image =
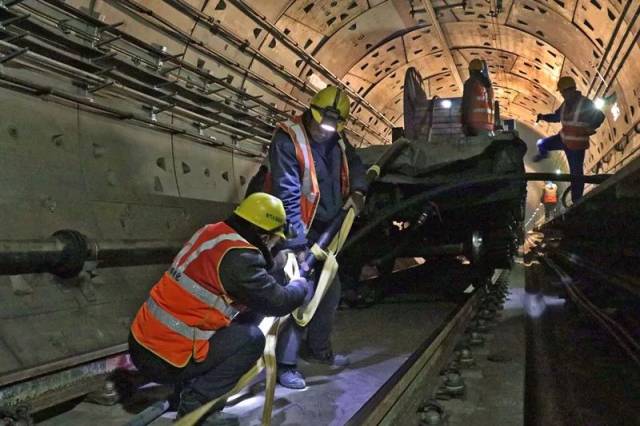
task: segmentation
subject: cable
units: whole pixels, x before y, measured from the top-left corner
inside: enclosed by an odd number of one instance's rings
[[[370,233],[381,223],[390,217],[416,204],[425,202],[438,196],[464,188],[515,181],[544,181],[548,180],[563,181],[570,181],[574,178],[568,174],[542,173],[520,173],[516,174],[509,174],[501,176],[486,176],[462,182],[450,183],[444,183],[437,188],[420,193],[390,207],[381,211],[381,215],[377,217],[358,230],[346,243],[343,248],[343,252]],[[583,181],[587,183],[601,183],[612,175],[589,175],[583,177]]]
[[[604,327],[620,346],[634,361],[640,365],[640,343],[632,336],[618,323],[606,314],[598,307],[591,302],[573,282],[572,278],[553,261],[545,256],[544,261],[561,279],[561,281],[574,301],[589,313]]]

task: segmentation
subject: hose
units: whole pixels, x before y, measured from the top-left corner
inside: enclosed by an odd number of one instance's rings
[[[551,180],[568,182],[574,178],[569,174],[541,173],[518,173],[516,174],[507,174],[500,176],[486,176],[461,182],[444,184],[435,189],[429,190],[413,196],[388,208],[381,211],[381,214],[361,228],[347,241],[343,248],[344,251],[361,240],[379,225],[390,217],[417,204],[425,202],[438,196],[464,188],[469,187],[508,182],[517,181],[544,181]],[[584,183],[600,184],[612,175],[590,175],[584,177]]]

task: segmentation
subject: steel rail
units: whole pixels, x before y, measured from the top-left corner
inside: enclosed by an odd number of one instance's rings
[[[609,333],[630,358],[640,365],[640,342],[630,335],[621,325],[606,314],[598,307],[589,300],[574,283],[570,275],[557,264],[547,257],[542,259],[561,279],[562,284],[564,285],[572,299],[577,303],[608,331]]]
[[[548,248],[552,256],[556,256],[567,262],[572,264],[580,268],[600,280],[602,280],[619,288],[637,297],[640,297],[640,286],[629,281],[629,279],[616,273],[602,271],[601,267],[588,260],[583,256],[563,250],[552,248]]]
[[[0,386],[3,386],[35,378],[80,365],[116,355],[125,353],[128,349],[128,344],[124,343],[111,346],[97,350],[75,355],[70,357],[53,361],[47,363],[17,371],[5,373],[0,376]]]
[[[449,316],[440,327],[425,339],[417,350],[412,353],[409,357],[369,400],[349,419],[346,425],[351,426],[362,425],[393,424],[394,407],[404,398],[411,398],[418,385],[418,379],[426,380],[425,377],[438,376],[440,365],[452,350],[455,339],[463,332],[463,327],[470,319],[480,299],[480,292],[476,290],[460,304]],[[498,275],[494,275],[492,281],[493,285],[505,274],[501,271]]]

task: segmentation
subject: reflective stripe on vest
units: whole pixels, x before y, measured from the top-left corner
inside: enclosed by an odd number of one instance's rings
[[[567,109],[566,102],[561,111],[561,120],[562,128],[560,133],[563,143],[570,149],[587,149],[589,145],[589,137],[592,133],[592,131],[590,123],[580,121],[580,116],[584,111],[585,98],[581,96],[580,100],[577,104],[575,109],[572,114],[567,114],[565,109]],[[570,119],[566,115],[571,115]]]
[[[150,296],[146,301],[147,307],[156,319],[173,331],[190,340],[209,340],[215,333],[215,331],[205,330],[201,330],[196,327],[191,327],[178,319],[158,305]]]
[[[169,271],[169,275],[184,289],[203,302],[211,307],[220,311],[228,318],[233,319],[239,312],[239,311],[225,302],[224,299],[211,292],[184,274],[177,271],[172,267]]]
[[[209,350],[209,338],[214,335],[216,330],[228,326],[243,307],[232,306],[233,301],[225,291],[219,275],[220,264],[228,251],[235,248],[257,249],[249,243],[225,223],[221,222],[213,225],[208,225],[197,231],[175,258],[172,266],[151,289],[150,296],[138,312],[131,327],[132,334],[140,344],[173,366],[184,367],[192,357],[197,361],[205,360]]]
[[[298,144],[300,152],[302,156],[301,179],[301,187],[302,195],[306,198],[309,203],[314,204],[318,201],[320,196],[316,181],[312,171],[316,171],[313,165],[313,158],[311,148],[306,137],[306,134],[301,124],[297,124],[290,121],[285,122],[285,124],[294,134],[294,143]]]
[[[297,116],[292,120],[288,120],[277,125],[288,134],[294,145],[300,172],[301,180],[301,197],[300,204],[301,218],[302,222],[305,227],[305,233],[309,230],[313,221],[321,196],[317,179],[311,146],[302,122],[302,116]],[[346,145],[341,136],[338,140],[342,159],[340,180],[342,196],[346,199],[350,192],[349,181],[349,171],[348,162],[346,154]],[[271,183],[267,181],[265,187],[271,187]]]
[[[228,233],[216,237],[200,244],[196,250],[192,252],[186,260],[182,263],[179,262],[183,259],[176,257],[171,267],[175,269],[180,273],[183,273],[186,268],[198,257],[205,251],[213,249],[222,242],[227,241],[239,241],[246,242],[246,240],[236,233]],[[186,255],[187,251],[182,256]]]
[[[547,204],[551,203],[553,204],[557,203],[557,189],[553,188],[549,188],[545,186],[543,194],[543,203],[547,203]]]
[[[348,164],[348,160],[346,154],[346,145],[341,136],[338,140],[338,143],[341,150],[342,161],[341,176],[341,192],[342,196],[346,199],[349,195],[350,191],[350,174]]]
[[[471,106],[468,112],[468,125],[470,125],[474,128],[488,131],[492,131],[494,127],[493,108],[493,99],[492,89],[484,86],[481,82],[476,80],[472,87]]]

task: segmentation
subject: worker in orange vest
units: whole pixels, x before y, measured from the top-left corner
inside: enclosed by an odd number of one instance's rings
[[[553,114],[538,114],[536,121],[545,121],[553,123],[561,122],[562,128],[560,133],[537,141],[538,153],[532,158],[535,163],[548,157],[548,152],[554,150],[564,150],[572,177],[571,190],[572,201],[576,202],[582,197],[584,189],[583,168],[585,153],[589,146],[589,137],[594,134],[605,118],[604,114],[596,108],[594,104],[578,90],[574,78],[565,75],[558,80],[557,89],[565,100]]]
[[[482,60],[478,59],[473,59],[469,64],[469,78],[465,81],[463,91],[463,97],[461,111],[461,122],[463,127],[463,131],[466,136],[476,136],[483,133],[491,133],[494,129],[494,95],[491,82],[482,72],[484,65]]]
[[[554,210],[556,207],[558,199],[557,192],[557,185],[551,181],[547,181],[543,189],[542,202],[545,208],[545,217],[547,220],[551,218]]]
[[[285,236],[286,216],[282,202],[274,196],[263,193],[255,193],[246,198],[224,222],[206,225],[196,232],[175,257],[170,268],[151,289],[150,295],[138,312],[132,324],[129,340],[130,354],[133,362],[139,370],[151,380],[162,383],[183,385],[178,406],[178,416],[182,416],[229,391],[243,374],[251,368],[263,353],[266,338],[258,327],[259,315],[280,316],[287,314],[310,300],[314,292],[313,284],[303,278],[296,279],[283,286],[268,272],[274,263],[269,250]],[[205,425],[238,425],[237,417],[221,411],[224,404],[219,404],[205,420]]]
[[[346,92],[334,86],[328,86],[314,95],[307,110],[300,115],[278,124],[271,141],[268,157],[263,165],[268,169],[258,173],[251,182],[252,188],[262,187],[268,192],[283,200],[292,237],[282,248],[303,252],[310,247],[347,202],[359,212],[363,207],[367,187],[365,167],[343,132],[350,113],[350,102]],[[346,356],[334,353],[330,339],[336,310],[341,296],[341,283],[337,276],[329,287],[312,319],[306,328],[290,323],[280,331],[276,355],[278,362],[278,382],[283,386],[294,389],[303,389],[306,385],[304,377],[297,367],[298,356],[301,352],[307,361],[337,366],[345,366],[350,362]],[[305,331],[307,335],[305,348],[299,352]],[[262,183],[256,181],[263,178]]]

